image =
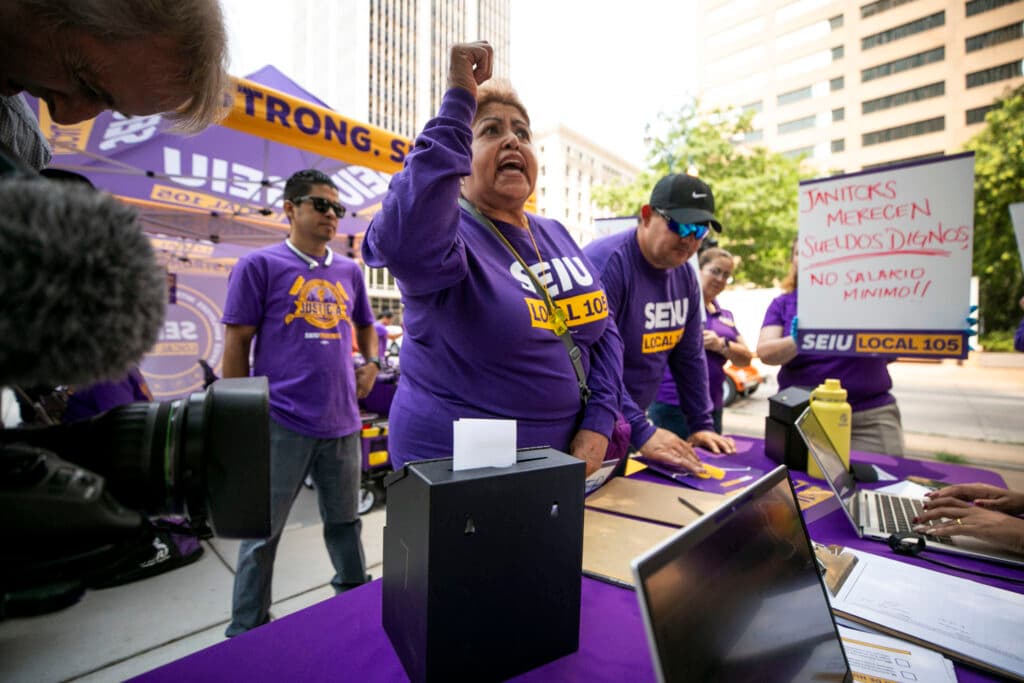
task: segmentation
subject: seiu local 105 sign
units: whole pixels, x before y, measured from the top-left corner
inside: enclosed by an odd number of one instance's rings
[[[799,237],[796,248],[798,263],[798,347],[801,352],[840,355],[865,355],[967,358],[966,320],[968,316],[972,259],[974,156],[970,153],[800,183]]]

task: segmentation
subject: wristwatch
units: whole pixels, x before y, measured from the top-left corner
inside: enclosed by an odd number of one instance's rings
[[[729,351],[728,350],[730,345],[730,339],[728,338],[724,338],[723,336],[723,342],[722,353],[724,354]]]
[[[379,357],[369,357],[366,359],[366,363],[369,364],[371,363],[376,365],[381,370],[381,363]]]

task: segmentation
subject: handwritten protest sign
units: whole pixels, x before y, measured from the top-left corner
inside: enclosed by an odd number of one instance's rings
[[[1009,205],[1009,209],[1016,239],[1021,263],[1024,268],[1024,202]]]
[[[798,255],[798,346],[801,351],[837,355],[909,356],[967,358],[966,324],[972,261],[974,156],[970,153],[800,183]]]

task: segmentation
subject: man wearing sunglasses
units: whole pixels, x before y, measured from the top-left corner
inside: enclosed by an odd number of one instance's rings
[[[701,312],[702,300],[694,270],[688,262],[712,227],[720,233],[721,226],[714,216],[714,198],[710,187],[699,179],[682,173],[663,177],[655,186],[648,205],[643,206],[637,228],[610,235],[585,246],[584,253],[598,268],[623,345],[623,412],[632,427],[631,443],[643,456],[698,473],[704,469],[692,446],[697,444],[713,452],[736,452],[733,441],[714,432],[702,332]],[[687,442],[668,430],[654,427],[644,414],[659,388],[667,365],[679,389],[680,407],[694,430]]]
[[[307,474],[312,477],[318,497],[326,546],[336,573],[331,582],[337,593],[367,581],[357,506],[361,466],[360,420],[357,399],[368,395],[379,369],[374,319],[359,266],[353,261],[332,251],[329,245],[345,212],[332,179],[318,170],[304,170],[290,177],[284,188],[284,210],[290,222],[290,235],[283,242],[243,256],[230,274],[223,320],[226,327],[223,373],[225,377],[268,376],[270,393],[271,537],[241,543],[233,595],[232,619],[225,634],[230,637],[264,624],[270,617],[272,571],[277,545],[292,504]],[[351,357],[353,329],[359,351],[368,362],[355,371]],[[251,345],[253,364],[249,363]]]

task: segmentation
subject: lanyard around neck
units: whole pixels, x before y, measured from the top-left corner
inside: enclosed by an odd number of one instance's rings
[[[500,231],[492,221],[481,213],[477,207],[461,196],[459,202],[460,206],[470,213],[478,222],[486,227],[500,239],[520,264],[530,279],[537,294],[543,298],[552,324],[552,332],[558,336],[566,348],[575,373],[582,403],[585,407],[590,397],[591,393],[586,381],[586,374],[583,369],[581,360],[582,352],[575,343],[568,329],[567,319],[563,310],[553,300],[550,294],[511,243]]]

